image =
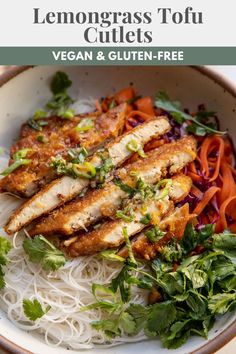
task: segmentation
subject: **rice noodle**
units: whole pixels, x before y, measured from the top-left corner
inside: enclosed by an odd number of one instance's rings
[[[40,333],[42,338],[48,345],[55,346],[61,345],[69,348],[78,349],[82,348],[87,349],[97,346],[108,347],[112,345],[117,345],[126,342],[133,342],[145,339],[143,334],[133,337],[124,336],[108,342],[104,334],[93,329],[90,324],[93,321],[107,318],[101,310],[90,310],[82,312],[80,311],[82,307],[94,302],[94,298],[91,290],[92,283],[108,284],[115,275],[120,271],[121,267],[120,263],[116,262],[112,262],[92,256],[68,260],[64,267],[56,272],[47,273],[42,270],[40,266],[29,261],[22,247],[22,241],[27,235],[26,229],[25,232],[17,233],[12,237],[12,241],[13,247],[8,256],[10,261],[5,268],[4,266],[6,286],[0,293],[0,308],[5,311],[10,321],[23,330]],[[51,308],[48,313],[41,318],[34,322],[29,321],[25,316],[23,310],[22,302],[24,298],[31,299],[38,299],[45,309],[49,304]],[[11,213],[22,201],[8,194],[4,194],[0,196],[0,225],[4,225],[7,219]],[[145,303],[146,297],[146,291],[134,287],[132,291],[132,302],[137,303]],[[0,229],[0,234],[7,237],[3,229]]]
[[[104,334],[93,329],[90,324],[93,321],[107,318],[101,310],[80,311],[82,307],[95,302],[91,289],[92,283],[108,284],[121,268],[120,262],[112,262],[92,256],[88,257],[82,257],[68,261],[65,266],[56,272],[47,273],[38,265],[30,262],[22,247],[22,240],[28,236],[26,231],[13,235],[12,242],[13,247],[8,256],[10,261],[4,269],[6,286],[0,293],[0,306],[6,313],[9,319],[18,327],[23,330],[40,333],[42,338],[48,345],[55,346],[62,345],[66,347],[75,349],[99,347],[107,347],[127,342],[133,342],[145,339],[143,333],[133,337],[124,336],[108,342]],[[31,322],[25,317],[22,304],[24,298],[31,299],[38,299],[44,308],[51,306],[49,312],[35,322]],[[0,227],[3,227],[13,210],[23,202],[8,193],[0,194]],[[88,112],[94,110],[94,99],[78,100],[72,107],[79,113]],[[132,294],[132,303],[145,303],[146,297],[146,291],[134,287]],[[0,167],[2,171],[7,165],[9,157],[3,155],[0,159]],[[7,237],[3,229],[0,229],[0,234]]]
[[[94,298],[91,292],[91,287],[92,283],[108,284],[111,280],[119,271],[121,266],[116,262],[112,262],[92,256],[86,257],[81,257],[67,262],[64,267],[56,272],[47,273],[41,269],[39,265],[29,262],[28,257],[22,248],[22,240],[24,236],[22,234],[14,235],[13,241],[14,248],[9,253],[10,262],[5,268],[5,275],[6,287],[0,292],[0,306],[6,312],[9,319],[18,327],[24,330],[31,331],[36,331],[42,334],[46,342],[50,345],[57,346],[61,345],[75,349],[84,348],[91,348],[99,344],[105,347],[131,341],[138,341],[144,338],[142,334],[135,337],[125,337],[117,338],[108,343],[106,338],[102,333],[98,332],[90,326],[90,321],[104,319],[104,313],[100,310],[91,310],[80,312],[81,307],[85,306],[94,302]],[[51,306],[49,312],[40,319],[35,322],[28,321],[23,312],[22,302],[24,298],[31,299],[38,299],[44,308],[49,305]],[[133,294],[132,302],[137,303],[145,303],[145,291],[134,287],[132,292]]]

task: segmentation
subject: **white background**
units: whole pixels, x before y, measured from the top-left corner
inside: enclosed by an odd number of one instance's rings
[[[51,11],[73,11],[77,12],[92,11],[119,11],[123,12],[128,11],[153,11],[153,20],[151,25],[145,25],[146,30],[151,30],[154,32],[152,46],[236,46],[235,22],[236,10],[236,0],[230,0],[223,1],[207,0],[147,0],[143,1],[137,0],[121,0],[117,1],[103,0],[25,0],[18,1],[14,0],[1,0],[0,5],[0,46],[90,46],[90,44],[86,43],[83,37],[84,29],[88,26],[67,24],[51,25],[47,24],[33,25],[33,7],[39,7],[45,13]],[[204,25],[188,25],[184,24],[180,25],[160,25],[158,20],[157,11],[157,7],[171,7],[176,11],[184,10],[188,6],[192,6],[195,11],[202,11],[204,18]],[[138,26],[126,25],[127,29],[134,29]]]

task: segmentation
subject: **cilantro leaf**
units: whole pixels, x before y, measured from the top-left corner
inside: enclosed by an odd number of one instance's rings
[[[114,278],[113,278],[111,282],[110,289],[115,293],[119,289],[121,297],[121,298],[124,303],[129,301],[130,297],[130,285],[128,282],[128,281],[130,277],[130,266],[126,264],[122,269],[118,275]]]
[[[203,316],[204,316],[207,308],[207,304],[205,299],[198,293],[195,291],[190,290],[188,293],[188,298],[187,296],[186,302],[188,306],[191,310],[192,311],[191,316],[192,317],[198,319]]]
[[[219,293],[214,295],[210,297],[209,301],[208,306],[212,314],[224,314],[228,311],[233,309],[236,305],[236,291],[232,292],[234,293]]]
[[[150,313],[148,315],[147,324],[147,328],[150,332],[159,333],[165,330],[175,321],[177,313],[176,308],[172,302],[170,301],[166,301],[162,303],[157,303],[153,305],[150,309]]]
[[[163,345],[165,347],[169,349],[176,349],[181,346],[186,342],[190,335],[190,332],[185,330],[186,327],[191,320],[187,318],[187,320],[180,321],[176,321],[171,327],[169,332],[165,333],[161,333],[160,338]]]
[[[6,265],[8,261],[8,259],[6,256],[8,252],[9,252],[11,248],[11,244],[10,241],[5,238],[0,236],[0,289],[2,289],[5,287],[5,283],[4,276],[5,274],[2,268],[2,266]]]
[[[209,124],[203,124],[202,121],[202,115],[200,120],[198,117],[194,117],[182,111],[180,107],[180,103],[176,101],[171,101],[167,94],[163,92],[159,92],[156,96],[156,98],[155,103],[157,107],[162,109],[167,112],[170,113],[173,118],[178,124],[182,124],[185,121],[190,121],[190,123],[195,125],[191,128],[187,128],[193,130],[191,131],[196,133],[194,134],[200,134],[201,136],[207,134],[225,134],[225,132],[222,132],[215,129]]]
[[[123,312],[120,317],[120,326],[123,330],[125,333],[129,334],[133,334],[135,332],[136,326],[135,321],[131,315],[127,312]]]
[[[109,319],[107,320],[93,321],[91,324],[91,326],[97,330],[101,330],[105,333],[108,338],[112,338],[116,336],[120,336],[121,334],[121,330],[120,330],[118,321],[113,319]]]
[[[51,100],[47,103],[46,107],[51,110],[53,114],[55,114],[60,117],[66,119],[72,119],[74,116],[74,111],[68,107],[74,102],[68,94],[66,90],[71,86],[72,82],[69,78],[67,74],[60,71],[56,73],[52,79],[50,87],[53,94],[53,96]]]
[[[59,71],[53,76],[50,86],[51,90],[54,95],[65,91],[65,90],[71,86],[72,82],[69,78],[67,74],[63,72]]]
[[[32,239],[28,239],[24,240],[23,245],[24,250],[28,254],[30,261],[41,264],[43,269],[47,271],[54,271],[58,269],[64,265],[66,261],[64,254],[45,238],[41,235],[37,235]]]
[[[34,321],[41,317],[49,311],[51,307],[49,306],[44,310],[42,307],[42,306],[38,300],[36,299],[35,299],[32,301],[28,299],[24,299],[23,302],[23,307],[24,313],[29,320]]]
[[[127,312],[131,315],[134,320],[136,325],[135,328],[135,334],[141,331],[144,327],[145,326],[148,313],[148,307],[146,307],[140,304],[130,304],[128,308],[127,307]]]
[[[224,251],[225,254],[232,257],[236,257],[236,235],[226,232],[225,233],[217,234],[213,235],[213,243],[212,248],[213,246],[214,250],[219,250]]]
[[[177,239],[172,239],[168,244],[160,248],[159,250],[161,257],[164,261],[170,262],[177,261],[182,258],[183,254],[183,250],[180,245],[176,240]]]
[[[204,241],[212,236],[214,231],[214,225],[212,224],[203,225],[205,226],[197,232],[191,223],[188,223],[186,227],[184,233],[184,234],[180,242],[180,246],[183,248],[184,254],[188,254],[191,251],[198,245],[203,243]]]

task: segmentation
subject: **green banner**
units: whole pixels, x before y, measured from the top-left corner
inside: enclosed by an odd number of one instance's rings
[[[0,65],[35,65],[39,64],[44,65],[52,64],[67,65],[236,65],[236,47],[140,47],[105,47],[101,48],[95,47],[0,47]]]

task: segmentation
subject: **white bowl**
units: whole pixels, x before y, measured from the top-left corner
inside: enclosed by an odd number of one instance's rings
[[[136,66],[130,67],[96,66],[84,67],[86,66],[73,67],[37,66],[39,67],[17,68],[10,73],[0,78],[0,105],[1,109],[0,130],[0,146],[9,147],[18,134],[21,124],[29,118],[37,108],[42,107],[50,97],[49,83],[52,76],[57,70],[62,70],[68,73],[73,80],[72,95],[82,98],[94,97],[98,98],[127,86],[130,82],[134,83],[136,89],[143,94],[153,95],[160,90],[166,91],[172,97],[181,101],[185,107],[195,110],[199,104],[204,103],[209,110],[217,110],[222,130],[228,129],[236,145],[236,88],[223,78],[208,69],[192,67],[140,67]],[[66,354],[79,353],[80,351],[67,350],[63,348],[54,348],[46,345],[41,338],[18,329],[7,319],[7,315],[0,310],[0,345],[11,353]],[[208,342],[199,337],[193,337],[183,346],[173,352],[177,354],[193,353],[198,354],[213,353],[236,335],[236,311],[219,318],[214,327],[210,332]],[[85,353],[128,354],[132,353],[161,354],[170,353],[170,350],[163,349],[159,340],[122,345],[114,348],[89,350]]]

